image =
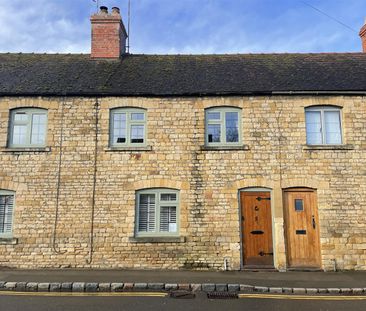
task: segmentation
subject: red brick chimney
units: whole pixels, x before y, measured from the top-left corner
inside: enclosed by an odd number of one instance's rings
[[[121,17],[119,8],[113,7],[111,13],[108,13],[108,8],[102,5],[99,12],[91,16],[92,33],[91,52],[91,58],[104,58],[115,59],[119,58],[126,53],[126,44],[127,34]]]
[[[363,52],[366,52],[366,20],[364,25],[361,29],[359,33],[359,35],[361,38],[362,42]]]

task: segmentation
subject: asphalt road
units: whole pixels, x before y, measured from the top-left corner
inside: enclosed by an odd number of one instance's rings
[[[194,299],[178,299],[155,297],[46,297],[24,296],[0,296],[0,310],[3,311],[104,311],[122,311],[171,310],[179,311],[202,310],[216,311],[217,310],[228,310],[233,311],[237,310],[270,311],[339,311],[349,310],[356,311],[366,310],[366,300],[360,301],[337,301],[315,300],[288,300],[266,299],[252,299],[252,298],[225,300],[210,300],[203,294],[201,294]]]

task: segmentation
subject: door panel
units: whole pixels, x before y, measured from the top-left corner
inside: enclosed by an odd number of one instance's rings
[[[273,267],[273,254],[272,231],[271,203],[270,198],[270,192],[241,192],[240,195],[242,216],[243,254],[244,266]]]
[[[312,268],[319,268],[321,264],[320,255],[319,229],[318,218],[316,192],[308,189],[292,189],[284,192],[284,198],[286,238],[287,256],[288,266],[292,268],[303,268],[307,267]]]

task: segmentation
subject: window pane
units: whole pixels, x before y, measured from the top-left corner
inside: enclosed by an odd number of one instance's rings
[[[220,117],[220,112],[208,112],[207,115],[207,119],[210,120],[218,120],[222,119]]]
[[[138,231],[143,232],[154,232],[155,230],[155,195],[153,194],[141,194],[140,196],[139,209],[139,227]]]
[[[136,121],[143,121],[144,119],[144,113],[131,113],[131,120]]]
[[[26,138],[27,126],[25,125],[14,125],[12,139],[12,144],[17,145],[25,145],[26,143]]]
[[[144,125],[131,125],[131,143],[143,143],[144,141]]]
[[[341,135],[340,116],[340,112],[338,111],[325,111],[324,114],[326,137],[326,144],[341,144],[342,142]]]
[[[120,143],[125,143],[126,141],[126,114],[124,113],[114,113],[113,116],[113,144]]]
[[[177,195],[175,194],[161,194],[160,200],[163,201],[176,201],[177,199]]]
[[[304,210],[303,205],[303,200],[301,199],[295,199],[295,211],[299,212]]]
[[[208,124],[207,129],[208,141],[209,143],[216,142],[220,142],[221,132],[221,125],[219,124]]]
[[[226,142],[238,142],[239,140],[238,121],[238,113],[236,112],[226,112],[225,116],[226,122]]]
[[[33,114],[32,119],[32,127],[31,144],[43,144],[45,143],[46,129],[46,115],[44,114]]]
[[[13,214],[14,196],[12,195],[0,195],[0,233],[11,233],[12,229],[12,218]]]
[[[320,111],[307,111],[306,114],[306,126],[307,144],[322,144],[321,122],[321,115]]]
[[[175,232],[177,231],[176,212],[176,208],[175,206],[172,206],[168,207],[161,207],[160,212],[160,231],[163,232]]]
[[[25,124],[28,120],[28,115],[25,113],[16,113],[14,117],[14,121],[19,122],[25,122]]]

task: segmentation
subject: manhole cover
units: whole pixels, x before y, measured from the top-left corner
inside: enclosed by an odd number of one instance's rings
[[[191,299],[195,298],[195,294],[189,291],[173,291],[170,293],[170,297],[172,298],[181,299]]]
[[[238,297],[237,293],[227,292],[209,292],[211,293],[207,293],[208,298],[211,299],[237,299]]]

